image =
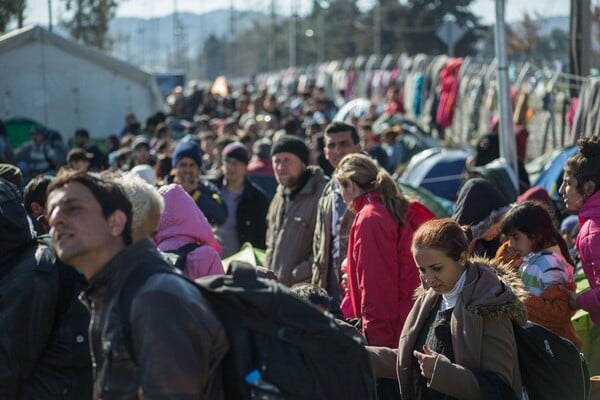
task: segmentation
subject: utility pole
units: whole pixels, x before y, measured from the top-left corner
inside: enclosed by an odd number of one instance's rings
[[[381,0],[377,0],[374,9],[374,42],[373,44],[374,54],[377,55],[381,54]]]
[[[268,48],[267,47],[268,57],[268,70],[273,71],[275,67],[275,22],[276,24],[275,17],[275,0],[271,0],[270,13],[270,36],[271,40],[266,40]]]
[[[178,10],[178,4],[177,0],[173,0],[173,32],[172,55],[172,60],[171,64],[173,69],[177,69],[179,66],[177,53],[179,49],[179,33]]]
[[[498,92],[500,111],[499,128],[500,156],[505,159],[514,172],[515,181],[513,183],[518,193],[518,165],[516,151],[516,139],[514,134],[512,116],[512,107],[510,99],[510,92],[508,76],[508,67],[506,51],[505,22],[504,16],[505,6],[504,0],[495,0],[496,11],[495,32],[495,50],[497,62],[498,86]]]
[[[591,37],[590,16],[591,7],[590,0],[571,0],[571,7],[569,29],[569,74],[577,76],[588,76],[590,72]],[[579,94],[579,81],[575,79],[571,81],[570,90],[571,97],[577,97]]]
[[[329,7],[329,3],[324,0],[318,1],[319,11],[317,17],[317,34],[316,32],[317,40],[317,59],[318,63],[324,62],[325,57],[325,38],[326,38],[324,21],[325,15],[325,10]]]
[[[234,31],[234,0],[230,0],[229,26],[229,31],[227,45],[228,43],[227,55],[227,59],[226,76],[230,79],[233,75],[233,48],[234,44],[233,41],[235,40]]]
[[[296,65],[296,11],[297,13],[296,6],[296,1],[292,0],[290,4],[291,9],[291,13],[289,21],[289,57],[288,66],[292,67]]]
[[[51,33],[53,29],[52,14],[52,0],[48,0],[47,5],[48,3],[48,28]]]

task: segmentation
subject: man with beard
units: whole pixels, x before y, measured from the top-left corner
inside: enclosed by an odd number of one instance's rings
[[[270,205],[267,217],[267,247],[265,265],[275,273],[280,282],[290,287],[297,283],[310,281],[312,275],[311,268],[313,261],[312,244],[316,218],[316,209],[319,198],[327,181],[320,167],[309,166],[309,150],[305,143],[298,137],[291,135],[282,135],[273,145],[271,152],[273,166],[278,184],[276,193]]]

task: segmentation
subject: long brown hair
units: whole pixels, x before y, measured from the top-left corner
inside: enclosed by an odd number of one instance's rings
[[[333,177],[340,182],[351,180],[361,189],[366,192],[375,192],[380,195],[385,206],[395,219],[403,227],[406,223],[406,213],[409,203],[391,177],[386,171],[380,168],[374,160],[367,156],[359,153],[353,153],[345,156],[340,162]]]

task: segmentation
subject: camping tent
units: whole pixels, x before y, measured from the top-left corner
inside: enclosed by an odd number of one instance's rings
[[[577,146],[573,146],[563,149],[557,149],[551,153],[550,159],[546,160],[544,167],[539,174],[533,185],[542,187],[554,198],[559,198],[558,189],[562,180],[563,171],[567,160],[577,152]]]
[[[462,150],[458,150],[441,148],[432,148],[423,151],[413,156],[400,178],[400,182],[406,183],[415,187],[424,188],[438,196],[455,202],[461,183],[462,176],[465,166],[465,162],[471,153]]]
[[[152,75],[132,65],[109,56],[101,52],[81,45],[38,26],[28,26],[0,36],[0,83],[1,89],[0,118],[4,120],[15,117],[32,119],[69,137],[80,127],[88,129],[92,137],[103,137],[109,134],[118,134],[123,127],[125,113],[132,112],[142,119],[164,108],[160,92]]]

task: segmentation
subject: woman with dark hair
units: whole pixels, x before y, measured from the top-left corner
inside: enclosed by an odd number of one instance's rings
[[[521,286],[519,277],[513,272],[487,260],[469,257],[469,245],[472,240],[472,233],[469,227],[462,226],[450,219],[439,219],[426,222],[415,232],[412,242],[412,250],[420,275],[422,286],[413,308],[407,318],[396,350],[372,347],[368,347],[378,377],[390,377],[397,373],[403,400],[428,399],[480,399],[489,398],[518,399],[522,393],[521,378],[512,321],[520,325],[526,323],[526,311],[522,300],[526,295]]]
[[[570,305],[572,309],[583,309],[589,312],[591,318],[596,325],[600,325],[600,137],[591,136],[579,138],[578,143],[579,151],[567,160],[564,170],[563,181],[558,191],[563,197],[566,208],[570,211],[578,211],[580,228],[576,241],[576,245],[585,274],[589,282],[590,289],[578,295],[573,292],[567,292],[570,297]]]

